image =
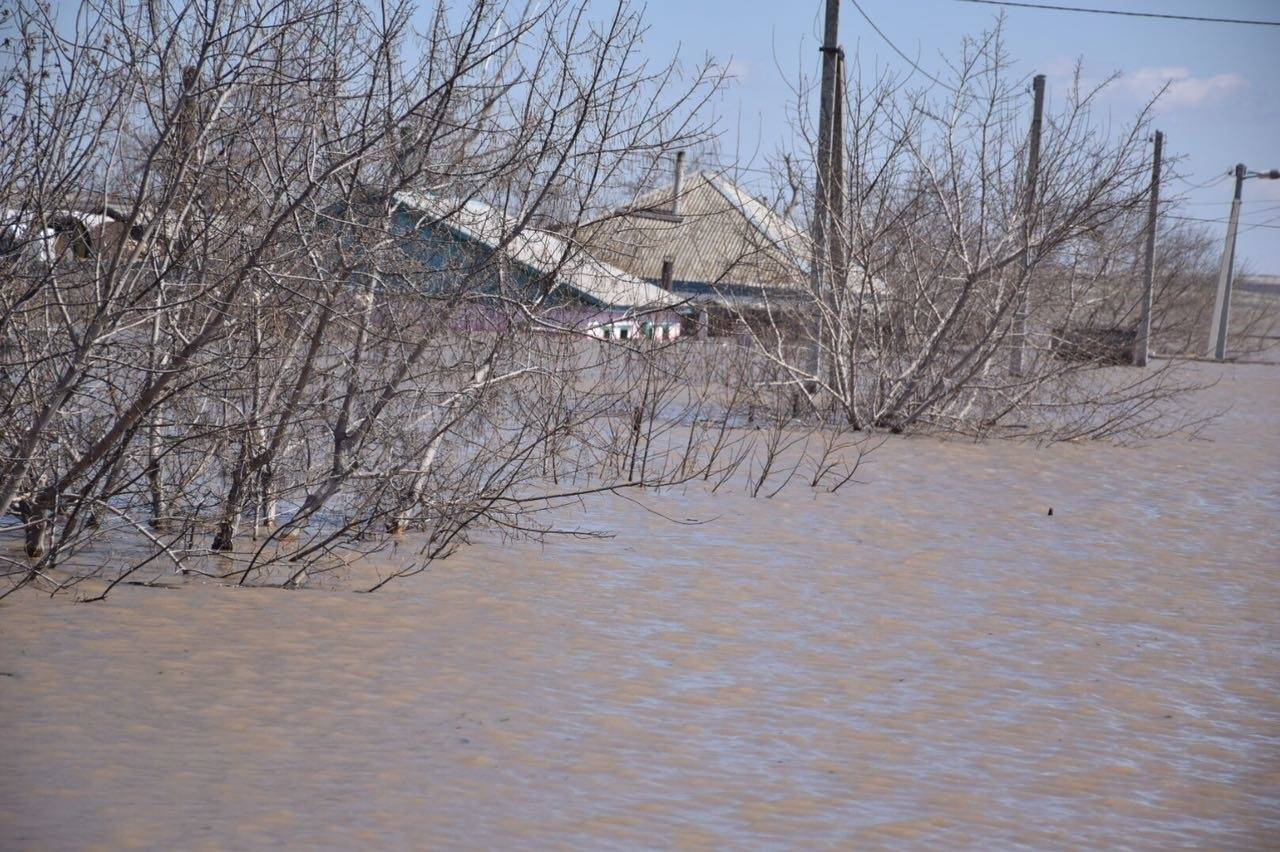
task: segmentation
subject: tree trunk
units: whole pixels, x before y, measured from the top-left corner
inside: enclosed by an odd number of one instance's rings
[[[224,506],[222,518],[217,529],[211,550],[224,552],[234,550],[234,541],[242,514],[247,468],[246,450],[242,444]]]
[[[18,501],[18,513],[25,526],[24,534],[25,552],[28,557],[38,559],[48,554],[52,548],[52,541],[54,517],[52,494],[41,494],[31,499]]]
[[[162,444],[158,420],[158,412],[153,410],[147,416],[147,475],[151,509],[151,525],[157,529],[162,529],[166,523],[169,513],[165,491],[162,463]],[[162,284],[157,287],[155,311],[152,321],[148,366],[149,374],[154,375],[161,362],[160,350],[162,314],[164,303],[164,289]]]

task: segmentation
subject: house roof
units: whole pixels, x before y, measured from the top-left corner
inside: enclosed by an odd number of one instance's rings
[[[540,229],[524,227],[510,239],[505,250],[511,258],[540,274],[551,276],[557,284],[565,285],[601,306],[634,308],[671,307],[681,301],[670,293],[638,277],[600,260],[564,238]],[[424,193],[397,193],[396,200],[405,208],[423,214],[465,238],[492,248],[500,244],[520,227],[516,221],[490,206],[475,199],[462,203]]]
[[[704,171],[691,174],[682,186],[678,218],[669,215],[674,187],[670,185],[639,196],[633,204],[580,228],[583,242],[603,259],[639,277],[655,280],[661,277],[664,259],[671,258],[676,279],[710,284],[773,287],[800,287],[806,278],[809,259],[808,235],[722,175]]]
[[[808,294],[812,244],[810,234],[720,173],[698,171],[682,185],[678,216],[671,214],[674,186],[669,185],[643,195],[630,205],[581,227],[582,241],[601,258],[641,278],[659,280],[664,260],[673,260],[673,279],[680,284],[672,288],[679,294],[703,293],[697,300],[749,306],[788,296],[787,289]],[[863,269],[849,268],[850,284],[863,287]],[[876,292],[884,292],[885,284],[876,278],[870,285]]]
[[[757,197],[748,193],[736,184],[719,174],[708,174],[708,181],[730,204],[775,246],[806,272],[810,259],[810,247],[809,236],[788,219],[779,214]]]

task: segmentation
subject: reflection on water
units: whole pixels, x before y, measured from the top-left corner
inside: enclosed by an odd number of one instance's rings
[[[0,844],[7,848],[119,847],[210,848],[405,846],[841,846],[908,841],[938,846],[1265,845],[1277,838],[1280,777],[1280,531],[1280,367],[1236,366],[1198,402],[1238,404],[1199,441],[1168,440],[1144,447],[1006,445],[895,438],[868,459],[858,485],[821,500],[797,488],[769,501],[693,491],[653,499],[667,516],[720,518],[708,526],[676,527],[624,500],[600,506],[589,520],[621,531],[614,541],[563,541],[540,547],[483,545],[375,595],[190,586],[179,591],[120,588],[104,603],[84,606],[23,592],[0,605]]]

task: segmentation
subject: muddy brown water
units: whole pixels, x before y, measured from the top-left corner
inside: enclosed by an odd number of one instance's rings
[[[692,490],[647,504],[668,516],[719,519],[701,526],[676,526],[622,499],[598,505],[581,523],[619,530],[613,541],[559,541],[548,546],[483,544],[376,595],[191,586],[178,591],[120,588],[105,602],[86,606],[23,592],[0,604],[0,846],[7,848],[407,848],[868,847],[1267,847],[1280,840],[1280,366],[1193,367],[1223,380],[1194,401],[1197,406],[1235,405],[1198,440],[1167,439],[1145,446],[983,444],[895,438],[869,458],[857,485],[823,499],[796,488],[770,500]]]

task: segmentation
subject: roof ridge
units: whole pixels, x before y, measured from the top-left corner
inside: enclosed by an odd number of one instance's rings
[[[527,224],[510,234],[511,226],[519,223],[506,213],[478,198],[464,199],[460,207],[454,208],[455,201],[428,193],[404,192],[396,194],[396,200],[403,205],[432,216],[436,222],[466,239],[475,240],[492,248],[505,241],[504,253],[514,261],[539,274],[554,274],[575,290],[602,304],[621,305],[623,301],[607,301],[624,294],[602,286],[593,277],[605,279],[630,290],[632,307],[670,302],[670,294],[650,284],[642,278],[596,257],[582,242],[552,231]],[[464,221],[467,215],[481,220],[473,222]],[[499,225],[499,233],[493,233],[493,225]]]
[[[785,241],[786,237],[772,233],[767,225],[757,220],[739,199],[731,198],[720,184],[719,179],[725,180],[735,191],[741,193],[764,208],[766,212],[795,229],[797,236],[803,236],[803,232],[799,228],[758,199],[748,193],[735,183],[721,176],[716,176],[717,179],[707,180],[725,199],[736,210],[761,234],[765,237],[774,248],[782,254],[783,258],[790,262],[792,257],[780,241]]]

